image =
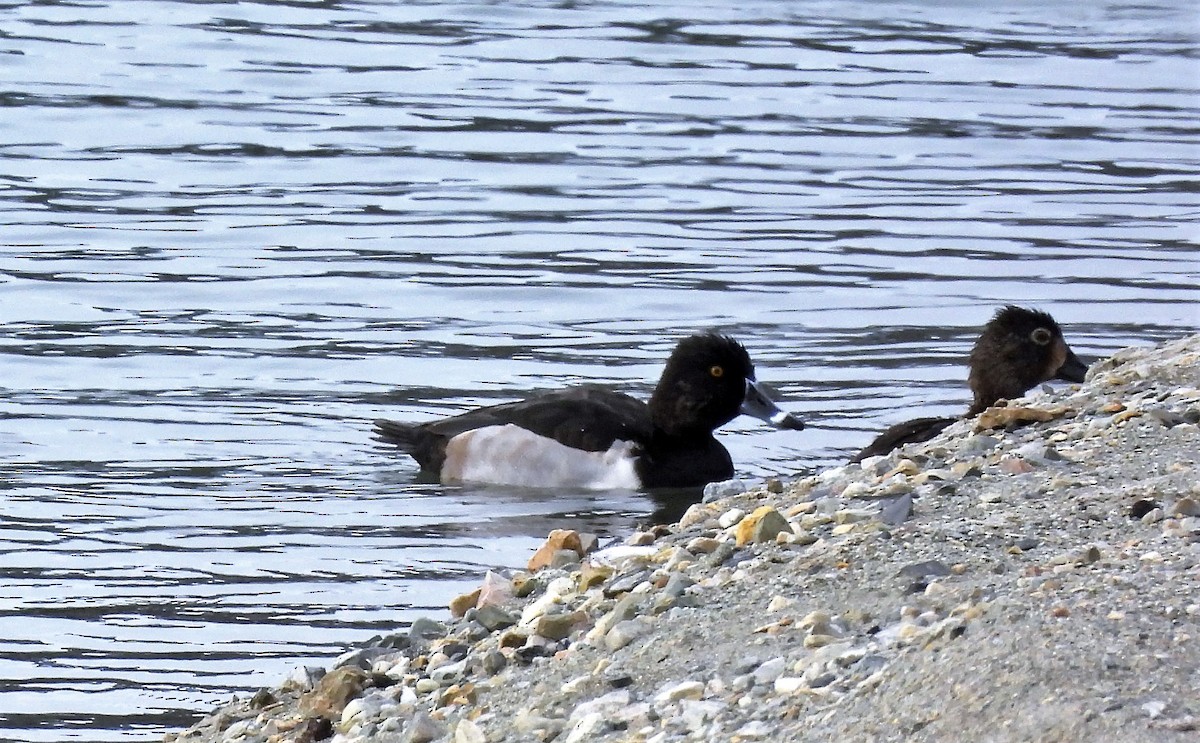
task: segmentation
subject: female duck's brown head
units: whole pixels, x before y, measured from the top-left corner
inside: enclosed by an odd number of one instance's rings
[[[985,327],[970,355],[969,384],[974,394],[974,402],[968,414],[975,415],[1002,399],[1019,397],[1036,385],[1055,378],[1082,383],[1087,368],[1068,346],[1056,321],[1047,313],[1010,305],[1000,309]]]

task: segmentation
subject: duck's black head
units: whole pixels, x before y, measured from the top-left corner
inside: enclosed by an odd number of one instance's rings
[[[1068,346],[1056,321],[1045,312],[1010,305],[999,309],[984,328],[971,353],[969,382],[975,398],[970,412],[975,415],[1002,398],[1019,397],[1036,385],[1054,378],[1082,383],[1087,368]]]
[[[712,431],[743,413],[761,418],[780,428],[801,429],[803,425],[801,421],[775,406],[756,383],[753,364],[746,349],[732,338],[713,332],[691,335],[680,341],[668,359],[660,380],[649,402],[653,422],[658,429],[672,436],[686,437],[711,435]]]

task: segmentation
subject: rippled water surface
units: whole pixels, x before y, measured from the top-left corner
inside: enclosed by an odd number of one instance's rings
[[[647,395],[673,342],[694,329],[715,326],[742,339],[785,404],[810,422],[805,432],[776,432],[740,419],[722,434],[742,475],[794,474],[840,461],[884,425],[911,415],[965,410],[964,357],[979,327],[1001,303],[1034,304],[1055,313],[1077,351],[1089,356],[1194,332],[1199,324],[1200,10],[1186,0],[1094,3],[589,2],[105,2],[0,4],[0,606],[0,740],[146,740],[186,724],[215,703],[441,608],[490,566],[519,566],[541,534],[563,525],[619,536],[666,504],[639,493],[568,493],[444,487],[417,482],[415,466],[372,443],[368,421],[380,415],[421,420],[586,379]]]

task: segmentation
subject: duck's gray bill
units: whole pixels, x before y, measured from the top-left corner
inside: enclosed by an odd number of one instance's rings
[[[746,379],[746,394],[740,409],[741,413],[767,422],[776,428],[794,430],[801,430],[805,427],[803,421],[792,414],[782,410],[771,400],[761,386],[755,381],[751,379]]]
[[[1085,363],[1080,360],[1072,350],[1068,348],[1066,359],[1055,375],[1059,379],[1067,381],[1081,383],[1085,381],[1085,377],[1088,367]]]

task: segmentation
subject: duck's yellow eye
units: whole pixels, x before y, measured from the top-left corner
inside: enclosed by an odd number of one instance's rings
[[[709,369],[710,375],[714,378],[719,378],[723,376],[724,370],[722,366],[718,365],[714,365]]]
[[[1030,338],[1038,345],[1047,345],[1052,340],[1052,333],[1046,328],[1040,327],[1031,332]]]

